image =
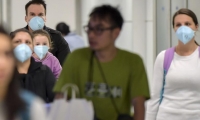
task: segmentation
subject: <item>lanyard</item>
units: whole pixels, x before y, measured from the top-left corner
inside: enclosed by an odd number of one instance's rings
[[[106,78],[101,65],[99,60],[98,59],[95,55],[95,53],[96,52],[92,51],[90,59],[89,69],[88,74],[88,78],[89,82],[93,82],[93,69],[94,63],[93,59],[94,57],[97,61],[97,64],[102,77],[104,82],[108,85],[107,79]],[[118,109],[112,94],[110,87],[108,86],[108,91],[111,96],[110,98],[111,102],[113,105],[115,109],[115,110],[118,114],[119,115],[120,114],[119,109]]]

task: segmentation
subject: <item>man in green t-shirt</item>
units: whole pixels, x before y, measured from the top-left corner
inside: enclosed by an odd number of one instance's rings
[[[88,25],[84,27],[86,32],[88,36],[89,42],[90,47],[77,50],[70,54],[64,64],[62,72],[58,81],[55,86],[54,91],[57,93],[56,98],[62,97],[61,91],[62,87],[68,83],[72,83],[77,85],[80,91],[80,97],[89,99],[93,102],[95,113],[97,118],[101,120],[117,120],[118,116],[123,114],[130,115],[130,109],[133,104],[134,108],[134,120],[144,120],[144,115],[145,111],[144,102],[150,97],[149,93],[148,82],[146,72],[143,63],[142,59],[137,55],[120,49],[115,46],[115,42],[120,33],[123,23],[123,19],[119,11],[115,8],[111,6],[107,5],[103,5],[98,7],[94,8],[89,17],[90,17]]]

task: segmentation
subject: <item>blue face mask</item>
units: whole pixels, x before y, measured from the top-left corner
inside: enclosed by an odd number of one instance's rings
[[[48,46],[38,45],[40,46],[35,46],[34,49],[34,51],[39,58],[40,60],[44,58],[48,51],[49,47]]]
[[[35,16],[37,17],[33,17],[29,22],[29,26],[33,31],[41,29],[43,29],[44,25],[44,21],[41,17]]]
[[[14,50],[14,54],[18,61],[20,61],[22,63],[29,59],[31,57],[32,53],[32,51],[28,45],[24,44],[21,44],[17,46]]]
[[[194,35],[195,31],[194,31],[189,27],[185,26],[182,26],[178,28],[176,32],[176,35],[180,41],[184,44],[187,44],[191,39],[192,41],[192,37],[193,38],[195,34]]]

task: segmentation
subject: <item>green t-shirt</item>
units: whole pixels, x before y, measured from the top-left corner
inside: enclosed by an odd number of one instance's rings
[[[106,79],[108,83],[108,85],[103,81],[105,81],[98,66],[97,60],[93,57],[93,66],[92,82],[89,82],[89,75],[91,56],[92,51],[88,48],[84,48],[75,51],[69,55],[67,59],[64,64],[62,73],[54,88],[54,92],[61,92],[62,87],[67,83],[71,83],[76,84],[79,88],[81,98],[87,98],[88,100],[92,100],[94,107],[96,115],[99,119],[104,120],[116,120],[117,116],[117,113],[115,109],[109,94],[108,87],[110,87],[111,92],[117,106],[117,107],[121,114],[130,114],[131,100],[138,96],[144,96],[147,100],[150,97],[149,92],[148,82],[146,72],[143,63],[142,59],[137,55],[123,50],[118,49],[116,57],[112,61],[104,63],[100,63],[102,69]]]

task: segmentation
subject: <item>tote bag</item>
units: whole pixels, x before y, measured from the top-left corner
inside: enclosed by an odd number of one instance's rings
[[[64,98],[60,99],[56,99],[51,105],[51,107],[48,116],[48,120],[93,120],[94,118],[94,113],[93,106],[92,102],[82,98],[76,98],[76,93],[78,94],[79,92],[78,87],[76,85],[72,84],[67,84],[62,88],[62,92],[64,93]],[[67,100],[68,90],[70,88],[71,88],[72,94],[72,96],[70,100]]]

